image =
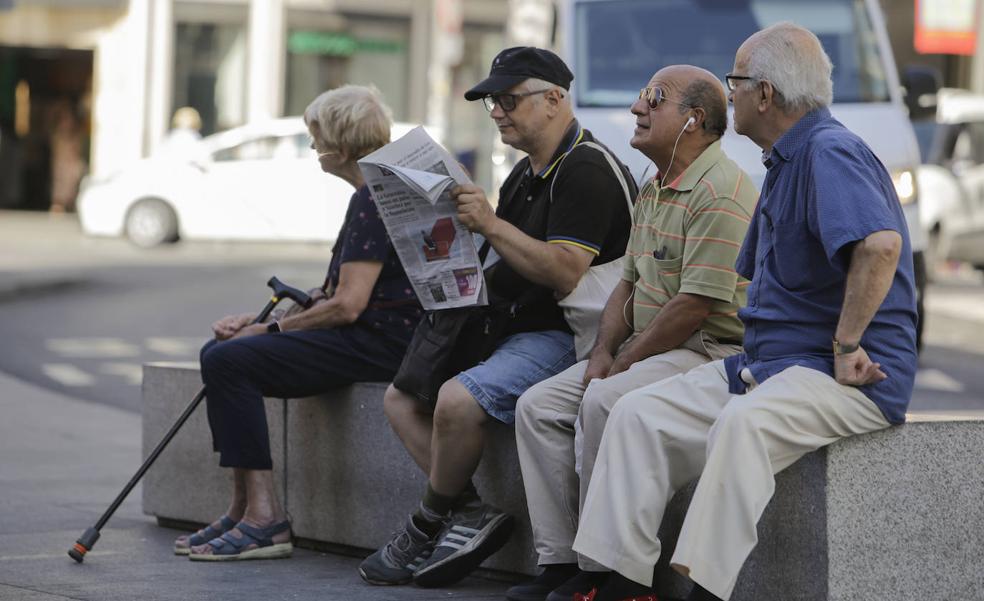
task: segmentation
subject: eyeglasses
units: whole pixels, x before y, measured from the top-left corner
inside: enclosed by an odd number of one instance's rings
[[[516,107],[517,99],[525,97],[548,92],[551,88],[516,94],[491,94],[482,98],[485,107],[490,113],[497,105],[505,112],[512,112]]]
[[[728,90],[732,92],[736,90],[737,86],[740,81],[752,80],[756,80],[757,78],[746,76],[736,75],[730,74],[726,74],[725,79]]]
[[[682,106],[693,108],[692,105],[673,100],[666,97],[661,87],[656,86],[641,88],[639,95],[639,99],[645,99],[651,109],[656,109],[662,102],[667,101]]]

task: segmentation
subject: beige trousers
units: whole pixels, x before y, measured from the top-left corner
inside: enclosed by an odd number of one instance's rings
[[[842,385],[819,371],[797,366],[786,369],[743,395],[729,395],[723,361],[716,361],[621,397],[609,419],[584,505],[574,550],[640,584],[650,585],[661,548],[657,535],[666,505],[676,490],[700,476],[670,564],[721,599],[729,599],[742,565],[757,542],[756,524],[774,492],[774,474],[788,467],[806,453],[848,436],[880,430],[890,426],[874,403],[855,388]]]
[[[680,348],[636,362],[627,371],[609,378],[592,380],[586,388],[582,381],[588,362],[583,360],[561,373],[530,388],[519,398],[516,411],[516,439],[539,565],[579,562],[584,569],[601,570],[606,569],[583,557],[579,558],[572,549],[580,511],[608,416],[617,400],[628,392],[677,374],[684,373],[715,358],[726,356],[741,350],[736,346],[718,344],[698,332]],[[575,471],[575,421],[579,421],[581,450],[581,477]]]

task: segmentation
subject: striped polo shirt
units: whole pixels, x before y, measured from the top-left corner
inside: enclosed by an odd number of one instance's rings
[[[737,316],[738,309],[745,305],[748,280],[737,275],[734,265],[758,198],[758,191],[748,176],[722,152],[719,139],[712,144],[674,181],[663,187],[655,177],[646,183],[640,193],[634,210],[634,224],[624,261],[623,279],[634,283],[633,320],[635,333],[643,331],[666,303],[678,293],[696,294],[714,299],[710,313],[701,326],[702,330],[720,340],[737,342],[742,339],[743,327]]]

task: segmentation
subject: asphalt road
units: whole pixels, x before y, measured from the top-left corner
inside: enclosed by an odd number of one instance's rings
[[[306,289],[318,284],[326,262],[303,262],[287,266],[272,260],[251,265],[204,264],[192,266],[125,266],[89,269],[81,281],[27,295],[21,295],[1,303],[0,339],[6,341],[0,356],[0,371],[72,396],[136,411],[140,409],[141,364],[150,361],[196,361],[199,347],[210,337],[210,323],[223,315],[260,310],[271,296],[265,284],[272,274],[284,281]]]
[[[139,412],[141,365],[149,361],[196,361],[199,347],[211,336],[210,323],[224,314],[259,311],[270,297],[266,282],[273,275],[302,289],[320,285],[331,253],[328,245],[233,243],[184,243],[151,250],[140,250],[121,240],[83,237],[73,217],[55,219],[35,214],[0,212],[0,367],[0,371],[60,393]]]
[[[320,284],[330,253],[325,245],[185,243],[149,251],[136,249],[120,240],[83,238],[74,221],[6,213],[0,215],[0,271],[56,283],[50,286],[35,286],[27,294],[0,294],[0,371],[57,392],[139,413],[141,364],[150,361],[195,361],[200,347],[210,336],[209,323],[225,314],[259,310],[269,297],[265,283],[272,274],[303,289]],[[924,348],[911,409],[921,410],[984,409],[984,371],[979,367],[984,356],[984,287],[980,273],[967,269],[951,271],[942,282],[933,284],[927,294],[928,314]]]

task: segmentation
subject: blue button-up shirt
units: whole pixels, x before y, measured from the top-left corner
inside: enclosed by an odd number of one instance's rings
[[[738,375],[747,366],[758,383],[796,364],[833,375],[832,341],[841,312],[853,243],[877,231],[892,230],[902,235],[903,245],[896,273],[886,297],[860,341],[873,361],[880,363],[888,379],[858,389],[876,403],[890,423],[902,423],[912,392],[916,363],[916,307],[912,254],[905,218],[889,174],[868,146],[823,109],[810,112],[787,131],[763,158],[768,169],[760,199],[735,266],[738,273],[751,280],[747,306],[738,312],[745,325],[744,353],[727,358],[725,364],[732,393],[744,393],[746,387]]]

